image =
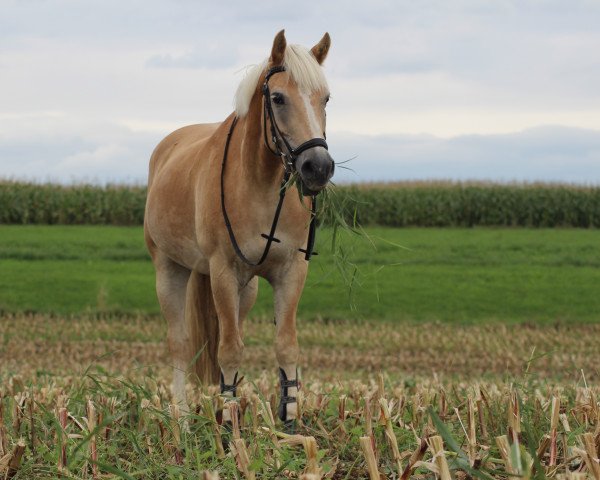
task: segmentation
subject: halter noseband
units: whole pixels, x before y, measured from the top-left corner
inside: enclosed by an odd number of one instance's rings
[[[279,128],[275,119],[272,106],[269,86],[268,81],[274,74],[286,71],[284,66],[274,66],[269,69],[266,74],[262,89],[264,100],[263,127],[265,146],[275,155],[279,156],[284,160],[284,164],[286,171],[292,171],[296,169],[296,161],[299,155],[306,150],[319,146],[328,150],[328,146],[325,139],[317,137],[306,141],[293,149]],[[267,139],[267,115],[269,119],[271,128],[271,137],[276,150],[273,150]],[[287,153],[282,150],[280,146],[279,139],[283,142]]]

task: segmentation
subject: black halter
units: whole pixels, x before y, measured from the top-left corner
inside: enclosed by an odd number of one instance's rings
[[[226,210],[225,201],[224,185],[225,169],[230,141],[238,119],[234,117],[228,133],[224,150],[221,172],[221,207],[224,220],[233,248],[240,259],[249,266],[260,266],[267,257],[273,242],[280,243],[281,241],[275,237],[275,233],[286,192],[286,187],[291,175],[296,169],[296,159],[305,150],[319,146],[329,148],[324,138],[313,138],[303,143],[294,149],[281,132],[276,122],[272,107],[268,82],[271,76],[277,73],[285,71],[283,65],[270,68],[266,75],[262,89],[264,98],[263,121],[263,128],[265,145],[273,154],[282,157],[285,170],[279,193],[279,199],[269,233],[260,235],[268,241],[258,261],[253,262],[244,255],[237,242]],[[311,219],[306,249],[300,249],[305,255],[307,261],[318,252],[313,252],[316,230],[316,195],[312,195]],[[270,119],[272,140],[276,150],[271,148],[267,138],[267,115]],[[280,139],[285,147],[285,151],[280,148]]]
[[[273,154],[282,157],[286,170],[295,170],[295,163],[298,156],[305,150],[319,146],[323,147],[328,151],[328,146],[324,138],[314,138],[307,141],[293,149],[285,137],[281,132],[278,126],[273,112],[268,81],[274,74],[285,71],[284,66],[276,66],[269,69],[266,75],[262,90],[264,98],[263,121],[263,131],[265,144]],[[271,128],[271,137],[276,150],[272,149],[267,139],[267,116],[269,117]],[[286,151],[282,150],[279,143],[279,138],[283,142]]]

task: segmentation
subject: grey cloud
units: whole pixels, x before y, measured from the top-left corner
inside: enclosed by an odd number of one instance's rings
[[[165,68],[183,68],[220,69],[232,67],[239,61],[239,56],[235,50],[231,49],[229,45],[212,44],[211,46],[197,47],[192,50],[180,55],[167,53],[168,54],[158,54],[149,58],[146,62],[146,67]]]
[[[106,122],[93,128],[47,120],[43,127],[53,134],[44,137],[27,131],[28,124],[17,120],[0,128],[0,175],[51,175],[69,180],[71,176],[145,178],[147,156],[162,134],[138,133],[115,128],[118,118],[145,125],[190,123],[223,119],[230,111],[239,67],[261,61],[268,54],[273,35],[285,26],[289,42],[311,45],[329,30],[334,43],[326,66],[335,101],[344,116],[394,119],[416,112],[450,118],[466,110],[514,117],[568,112],[557,121],[592,126],[595,121],[578,121],[579,113],[592,119],[600,107],[600,64],[590,52],[600,51],[600,2],[589,1],[456,0],[345,2],[307,2],[301,6],[290,0],[212,2],[151,0],[122,2],[115,0],[57,0],[0,2],[0,85],[11,94],[2,100],[2,113],[60,110],[84,123],[93,116]],[[449,140],[426,136],[369,137],[329,133],[338,160],[359,154],[353,165],[359,174],[349,178],[340,169],[338,179],[385,179],[443,177],[460,178],[599,180],[597,132],[541,129],[507,136],[461,137]],[[24,142],[11,134],[18,130],[29,134]],[[372,123],[372,129],[390,125]],[[360,121],[351,128],[361,131]]]
[[[600,184],[600,131],[569,128],[555,126],[537,128],[506,135],[471,135],[445,139],[429,135],[397,135],[365,136],[332,131],[327,135],[331,153],[338,162],[356,157],[347,164],[354,172],[338,168],[334,180],[342,183],[364,181],[389,181],[407,179],[485,179],[499,181],[553,181]],[[32,138],[33,142],[0,140],[0,178],[32,178],[65,182],[77,181],[108,182],[145,182],[149,155],[165,133],[133,132],[123,127],[107,125],[103,131],[86,129],[70,136]]]
[[[31,129],[27,137],[13,138],[0,138],[0,178],[7,178],[49,181],[65,183],[82,181],[96,183],[119,182],[142,183],[146,180],[148,160],[155,145],[159,142],[163,135],[159,133],[135,132],[118,125],[90,123],[80,119],[78,126],[71,125],[68,132],[61,133],[41,131],[35,128]]]
[[[347,164],[354,172],[337,170],[336,179],[342,182],[379,181],[409,179],[489,179],[499,181],[553,181],[600,184],[600,131],[553,126],[534,128],[517,133],[502,135],[471,135],[445,139],[427,135],[402,135],[368,136],[334,133],[329,134],[330,149],[337,161],[357,157]]]

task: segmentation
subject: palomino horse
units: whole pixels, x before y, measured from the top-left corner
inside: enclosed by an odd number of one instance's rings
[[[273,286],[276,330],[275,350],[279,368],[282,392],[278,414],[285,423],[297,417],[295,398],[298,387],[296,364],[299,354],[296,332],[296,310],[305,281],[314,235],[314,196],[326,186],[333,174],[334,163],[327,150],[325,139],[325,107],[329,97],[329,90],[321,66],[331,45],[328,33],[311,50],[295,45],[287,45],[283,30],[275,37],[269,59],[249,71],[237,89],[234,112],[222,123],[190,125],[171,133],[156,148],[151,157],[145,218],[145,239],[156,270],[156,289],[162,312],[168,323],[168,342],[174,368],[173,389],[175,400],[186,410],[185,384],[190,373],[203,382],[220,382],[223,395],[235,396],[243,350],[243,321],[256,299],[259,275]],[[298,188],[308,197],[302,202]],[[291,186],[290,176],[298,180]]]

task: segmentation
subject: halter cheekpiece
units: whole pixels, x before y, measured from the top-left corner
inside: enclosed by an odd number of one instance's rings
[[[221,206],[223,216],[233,248],[240,259],[249,266],[260,266],[266,259],[273,242],[278,243],[282,241],[274,237],[286,192],[286,187],[291,175],[296,169],[296,161],[299,155],[306,150],[320,146],[328,150],[328,146],[324,138],[313,138],[293,149],[279,128],[273,112],[268,81],[274,74],[285,71],[284,66],[276,66],[269,69],[266,74],[262,89],[264,99],[263,118],[263,128],[265,145],[273,154],[282,158],[285,171],[279,191],[279,199],[269,233],[260,235],[268,241],[258,261],[252,262],[242,252],[236,239],[226,210],[224,187],[225,168],[232,134],[238,119],[236,115],[230,126],[225,145],[221,171]],[[311,219],[306,249],[298,249],[304,254],[307,261],[318,252],[313,252],[316,232],[316,195],[312,195]],[[269,144],[267,136],[267,116],[270,123],[271,138],[276,150]],[[280,140],[285,148],[281,148]]]
[[[307,141],[293,149],[287,140],[280,130],[275,119],[273,112],[268,81],[274,74],[285,71],[284,66],[277,66],[269,69],[265,77],[262,89],[264,99],[263,120],[263,128],[265,144],[273,154],[282,157],[286,171],[295,169],[295,163],[298,156],[305,150],[319,146],[323,147],[327,150],[328,146],[324,138],[314,138]],[[266,124],[267,116],[269,117],[271,129],[271,138],[275,147],[274,151],[267,140],[267,133]],[[285,150],[280,148],[279,139],[284,143]]]

